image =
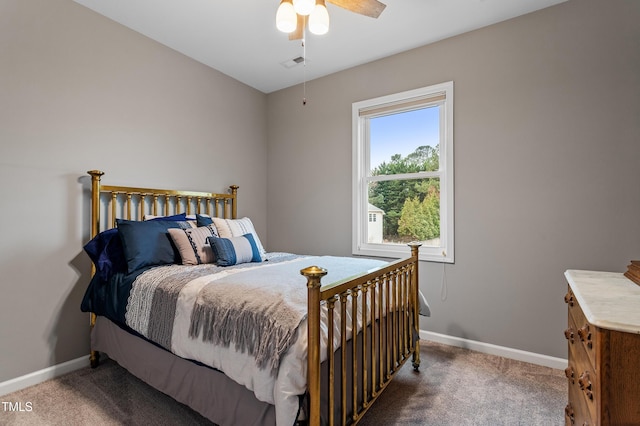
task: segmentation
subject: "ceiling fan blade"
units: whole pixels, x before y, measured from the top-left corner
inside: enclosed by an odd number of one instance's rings
[[[306,24],[306,20],[304,16],[297,14],[297,23],[296,30],[291,33],[289,33],[289,40],[299,40],[303,38],[304,32],[304,28]]]
[[[378,18],[381,13],[385,9],[386,5],[376,0],[325,0],[328,2],[353,12],[374,18]]]

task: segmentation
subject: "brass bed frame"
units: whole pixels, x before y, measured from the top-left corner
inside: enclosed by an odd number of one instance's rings
[[[419,335],[418,254],[420,243],[411,243],[411,257],[396,261],[374,271],[344,281],[323,286],[320,281],[327,271],[314,265],[299,271],[307,279],[308,297],[308,357],[306,413],[308,425],[320,425],[321,409],[328,424],[356,424],[391,381],[394,375],[411,356],[414,370],[418,370],[420,364]],[[141,221],[145,214],[166,215],[181,213],[200,214],[233,219],[237,218],[237,186],[231,185],[228,193],[213,193],[101,185],[102,171],[92,170],[87,173],[91,176],[91,238],[106,229],[115,227],[117,218]],[[339,311],[341,340],[340,349],[334,347],[334,327],[328,327],[328,342],[326,350],[326,362],[321,363],[320,328],[322,305],[326,305],[329,325],[334,322],[337,302]],[[348,345],[346,337],[348,298],[353,300],[349,307],[352,321],[352,330],[357,330],[358,314],[362,324],[369,324],[353,335]],[[95,368],[99,362],[99,353],[91,348],[90,365]],[[96,322],[96,314],[90,313],[90,325],[92,330]],[[356,311],[361,297],[361,312]],[[341,366],[337,372],[336,364]]]

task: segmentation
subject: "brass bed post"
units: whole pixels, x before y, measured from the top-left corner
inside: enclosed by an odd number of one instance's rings
[[[100,231],[100,183],[101,177],[105,173],[98,170],[92,170],[87,172],[91,177],[91,232],[90,239],[94,238]],[[92,368],[97,367],[99,362],[99,352],[92,350],[90,352],[90,364]],[[94,327],[96,320],[96,314],[92,312],[90,314],[90,331]],[[92,265],[92,277],[95,272],[95,265]]]
[[[408,244],[411,249],[411,253],[414,263],[413,271],[411,280],[412,292],[411,298],[414,300],[413,312],[414,330],[411,330],[412,334],[414,331],[419,337],[419,312],[420,308],[418,271],[419,259],[418,251],[421,244],[416,242]],[[420,364],[420,351],[419,340],[414,345],[414,349],[412,363],[414,370],[418,371]],[[411,340],[413,343],[413,336],[411,336]]]
[[[327,274],[327,270],[316,266],[311,266],[300,271],[302,275],[307,278],[308,298],[308,313],[307,326],[308,338],[307,377],[309,400],[309,426],[316,426],[320,424],[320,296],[321,278]],[[333,417],[333,412],[328,414]]]
[[[231,219],[236,219],[237,217],[237,191],[239,187],[238,185],[231,185],[230,187],[231,193],[233,197],[231,201]]]

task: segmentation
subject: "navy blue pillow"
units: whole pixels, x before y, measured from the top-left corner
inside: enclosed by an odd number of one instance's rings
[[[119,232],[117,228],[113,228],[101,232],[85,245],[84,249],[96,267],[96,272],[103,280],[107,281],[115,273],[120,272],[127,273],[127,262],[125,258],[123,247]],[[181,214],[151,219],[152,220],[186,221],[186,212]]]
[[[213,222],[212,218],[208,216],[205,216],[198,214],[196,216],[196,222],[198,227],[205,226],[212,224],[213,224]]]
[[[103,280],[107,281],[114,273],[127,271],[127,265],[120,236],[117,228],[113,228],[102,232],[97,235],[84,246],[84,250],[89,256],[96,268],[96,272]]]
[[[133,221],[117,219],[117,224],[121,239],[128,270],[129,273],[146,266],[179,263],[180,259],[179,253],[175,247],[167,231],[170,228],[181,228],[190,227],[187,222],[170,221],[157,218],[157,219],[145,221]]]
[[[154,220],[175,221],[185,221],[187,220],[186,213],[181,213],[179,214],[167,216],[160,216],[149,219],[147,220]]]

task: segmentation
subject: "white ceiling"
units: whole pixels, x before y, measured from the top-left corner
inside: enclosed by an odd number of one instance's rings
[[[560,3],[567,0],[381,0],[387,6],[378,19],[358,15],[326,2],[331,21],[329,33],[320,37],[310,34],[306,37],[306,64],[287,68],[281,64],[305,54],[300,41],[289,41],[287,35],[278,31],[275,26],[275,14],[280,0],[75,0],[76,2],[263,92],[268,93],[371,61]]]

